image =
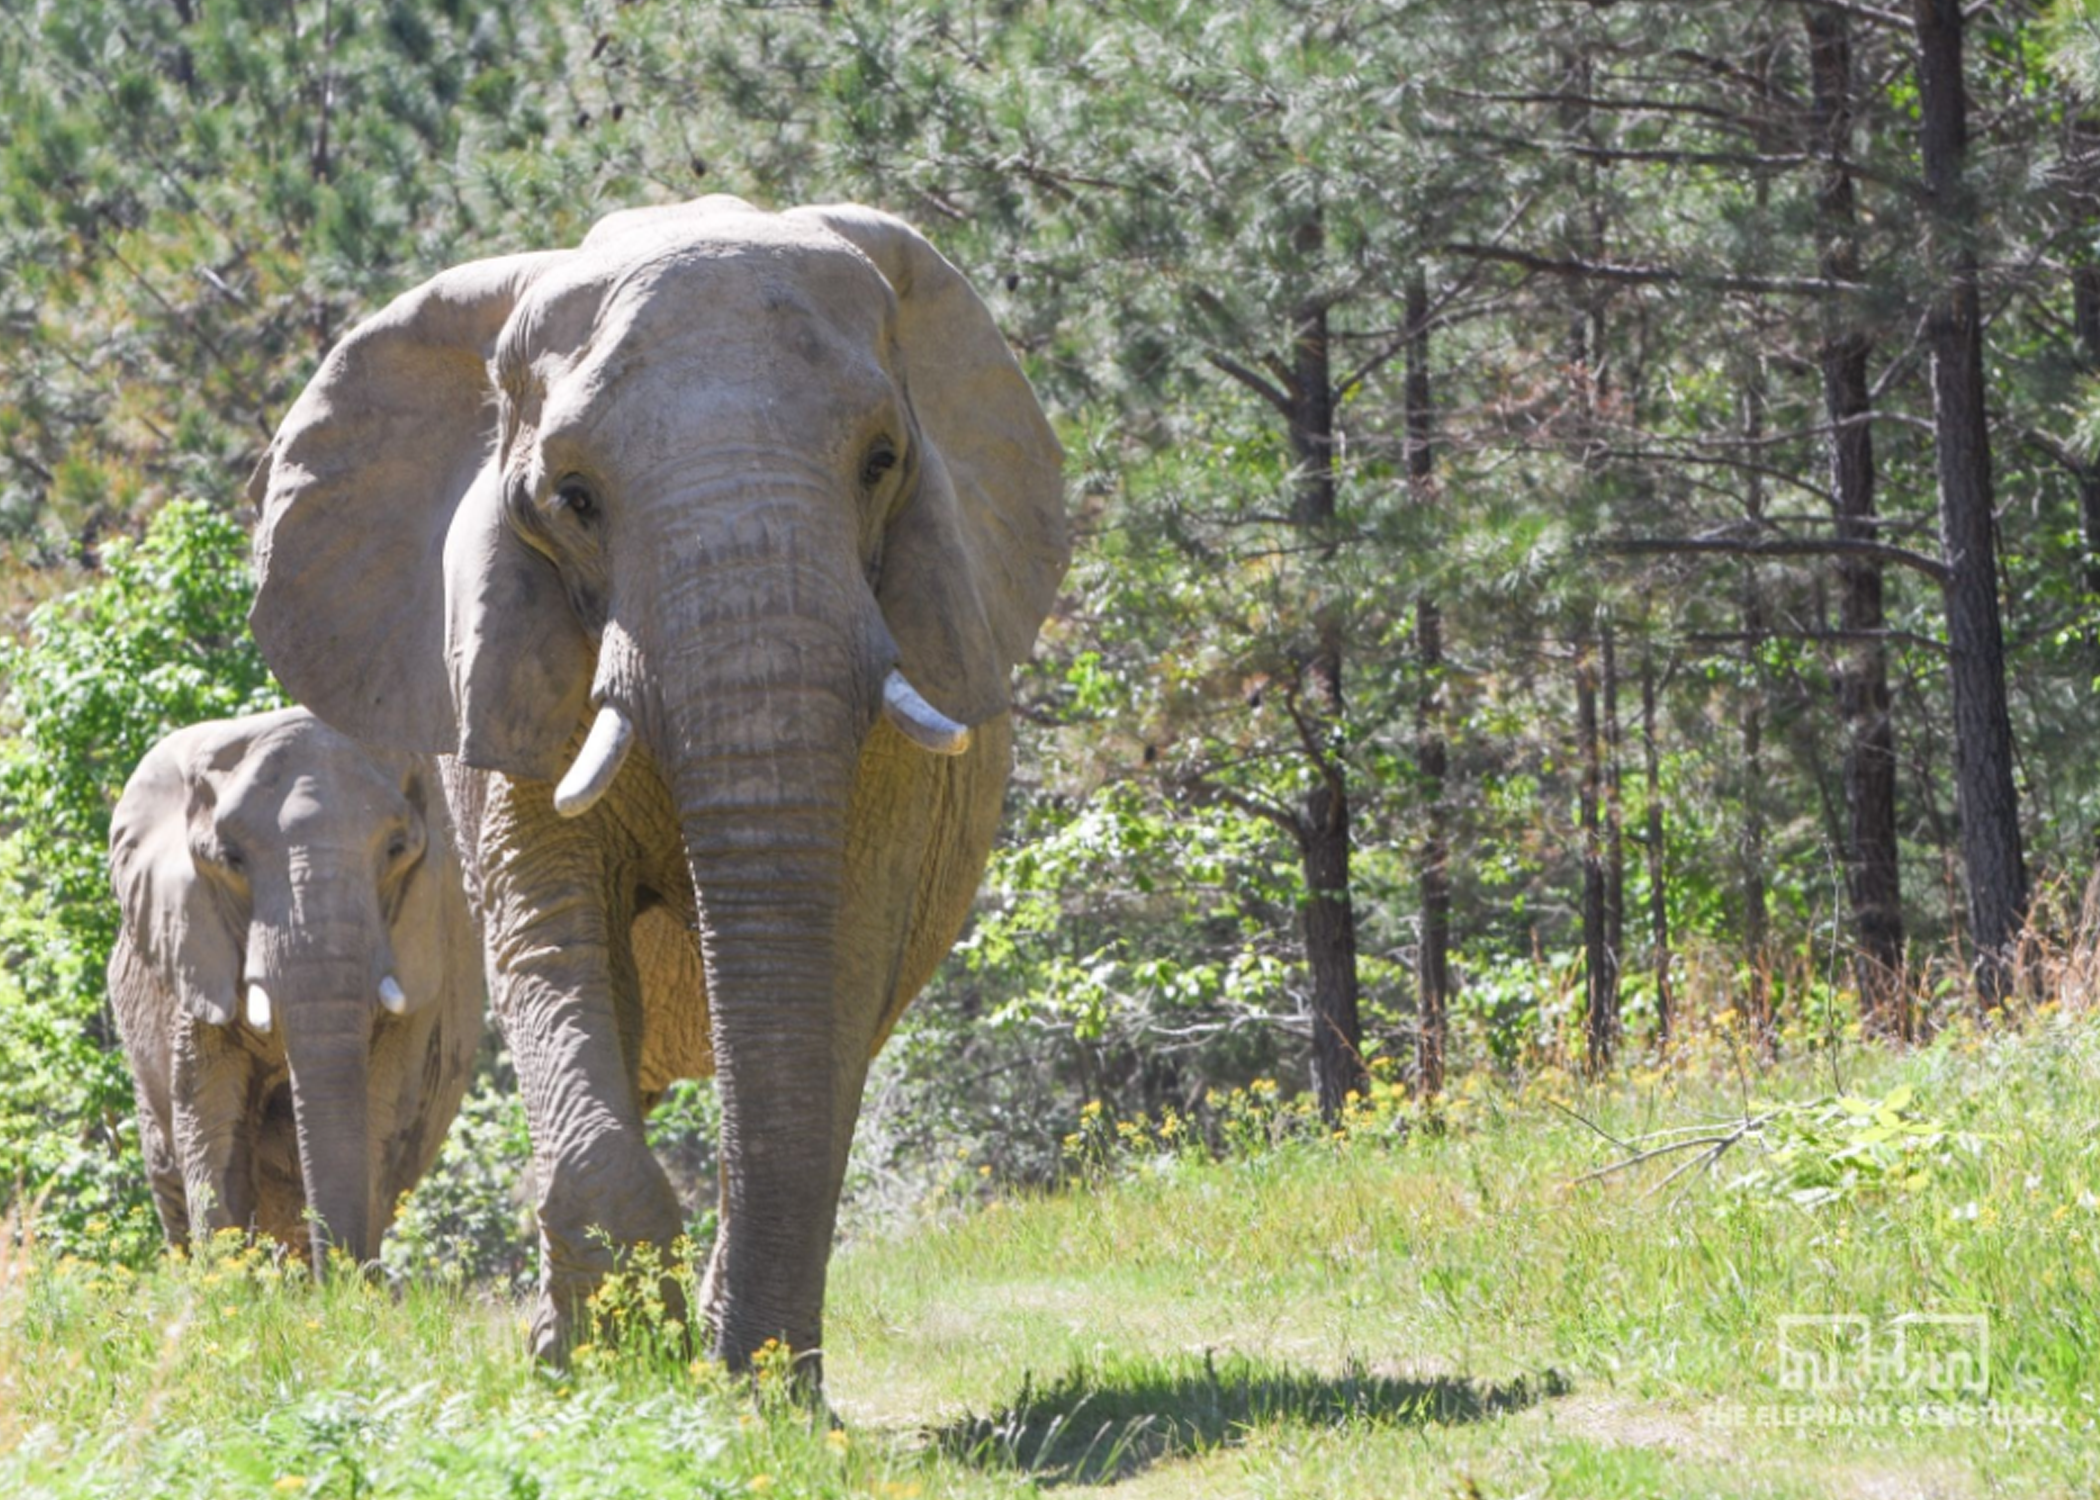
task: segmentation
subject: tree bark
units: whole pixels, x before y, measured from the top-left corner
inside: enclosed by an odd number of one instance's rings
[[[1769,1050],[1773,1040],[1768,953],[1768,903],[1762,750],[1765,705],[1761,676],[1753,669],[1752,682],[1744,694],[1741,730],[1743,754],[1741,873],[1742,935],[1747,983],[1746,1016],[1761,1046]],[[1754,356],[1744,391],[1744,435],[1752,445],[1763,438],[1765,395],[1762,355]],[[1769,629],[1761,585],[1754,563],[1745,570],[1742,609],[1745,633],[1755,639]],[[1746,512],[1753,524],[1762,523],[1765,508],[1762,475],[1753,471],[1747,478]]]
[[[1660,760],[1657,727],[1657,683],[1651,651],[1643,651],[1641,674],[1642,732],[1645,767],[1645,830],[1651,948],[1656,990],[1656,1047],[1662,1051],[1669,1046],[1674,1018],[1664,810],[1660,781]]]
[[[1317,615],[1303,676],[1304,689],[1294,706],[1305,748],[1317,774],[1300,813],[1300,842],[1306,893],[1304,932],[1311,980],[1312,1082],[1324,1118],[1338,1118],[1350,1093],[1365,1093],[1369,1082],[1361,1051],[1359,984],[1351,878],[1352,828],[1342,752],[1343,648],[1341,621],[1325,609]],[[1294,475],[1294,523],[1331,556],[1338,489],[1334,434],[1335,405],[1328,303],[1315,297],[1299,305],[1294,321],[1290,438],[1297,464]],[[1316,254],[1325,238],[1317,211],[1300,227],[1299,249]]]
[[[1622,764],[1623,743],[1619,714],[1619,679],[1615,627],[1607,618],[1601,628],[1601,692],[1605,859],[1605,935],[1612,1013],[1618,1016],[1624,960],[1625,892],[1625,851]]]
[[[1959,826],[1974,951],[1974,986],[1980,1009],[1994,1009],[2010,990],[2027,898],[1997,584],[1996,540],[1973,205],[1963,182],[1967,105],[1963,69],[1963,14],[1960,0],[1915,0],[1921,149],[1930,225],[1928,240],[1934,289],[1926,323],[1931,351],[1942,554],[1949,573],[1945,590],[1954,719]]]
[[[1579,650],[1576,675],[1579,753],[1581,758],[1580,823],[1583,860],[1582,928],[1585,964],[1585,1001],[1584,1024],[1587,1070],[1593,1075],[1604,1073],[1613,1059],[1618,1034],[1614,967],[1608,939],[1605,848],[1600,816],[1603,776],[1598,707],[1598,669],[1590,644],[1585,640]]]
[[[1853,636],[1840,658],[1837,696],[1847,736],[1843,772],[1846,813],[1846,886],[1855,929],[1854,968],[1864,1027],[1871,1034],[1909,1034],[1903,993],[1904,937],[1896,808],[1897,766],[1885,647],[1877,636],[1885,629],[1883,569],[1880,559],[1857,553],[1836,558],[1840,630]],[[1812,124],[1824,161],[1815,192],[1821,273],[1828,279],[1857,283],[1861,275],[1856,188],[1846,162],[1851,158],[1854,117],[1850,19],[1840,12],[1805,6],[1813,91]],[[1874,542],[1876,463],[1872,438],[1869,367],[1872,345],[1853,306],[1836,298],[1824,303],[1820,364],[1826,412],[1832,429],[1829,458],[1838,539]]]
[[[1440,1093],[1445,1079],[1450,933],[1449,837],[1446,783],[1448,756],[1444,725],[1442,618],[1437,602],[1426,590],[1415,599],[1415,636],[1420,682],[1415,705],[1416,759],[1425,805],[1425,827],[1419,867],[1420,929],[1418,955],[1418,1000],[1415,1087],[1425,1098]],[[1434,504],[1433,406],[1429,367],[1428,302],[1423,274],[1417,269],[1407,277],[1406,312],[1410,333],[1406,354],[1405,391],[1408,472],[1415,503]]]
[[[2079,363],[2088,378],[2100,376],[2100,265],[2088,263],[2077,266],[2072,272],[2074,325]],[[2100,461],[2083,456],[2078,468],[2084,592],[2100,597]]]

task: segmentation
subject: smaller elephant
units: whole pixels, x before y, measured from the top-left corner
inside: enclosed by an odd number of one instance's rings
[[[191,726],[167,736],[142,759],[114,811],[110,863],[122,924],[109,969],[109,995],[135,1081],[142,1143],[157,1208],[171,1245],[228,1228],[266,1233],[323,1267],[330,1248],[371,1261],[400,1197],[428,1170],[458,1109],[481,1032],[483,996],[479,951],[433,758],[370,750],[298,708]]]

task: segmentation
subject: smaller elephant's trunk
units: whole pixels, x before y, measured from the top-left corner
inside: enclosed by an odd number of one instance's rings
[[[376,1257],[378,1217],[374,1214],[369,1081],[373,1028],[379,1012],[381,978],[392,974],[393,960],[375,898],[360,904],[340,891],[295,876],[289,899],[256,922],[249,941],[250,989],[265,992],[274,1027],[284,1036],[308,1226],[308,1250],[316,1273],[325,1272],[331,1248],[362,1264]],[[299,862],[304,871],[342,868],[346,860],[338,852],[320,851]]]
[[[330,1249],[340,1250],[361,1264],[376,1257],[368,1102],[371,1005],[362,995],[354,995],[302,1008],[298,1025],[286,1035],[299,1153],[310,1222],[310,1252],[316,1272],[325,1271]]]

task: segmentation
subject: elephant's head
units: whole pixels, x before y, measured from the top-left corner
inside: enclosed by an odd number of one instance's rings
[[[828,1056],[846,813],[859,756],[885,721],[929,753],[964,753],[971,727],[1006,711],[1009,671],[1029,650],[1067,562],[1059,446],[988,312],[956,270],[901,220],[853,206],[761,213],[731,198],[611,215],[577,249],[478,262],[441,274],[358,328],[335,350],[285,422],[251,490],[261,512],[255,629],[276,671],[302,702],[363,739],[457,753],[469,765],[551,783],[561,812],[582,813],[611,785],[632,742],[646,743],[676,801],[700,910],[725,1114],[724,1145],[732,1212],[755,1230],[730,1241],[725,1349],[814,1329],[806,1265],[825,1252],[831,1205],[785,1206],[823,1180],[831,1111],[808,1068]]]
[[[366,1261],[378,1253],[368,1128],[368,1066],[376,1025],[435,1002],[447,978],[440,925],[449,850],[429,820],[436,792],[413,757],[368,751],[300,708],[182,730],[157,746],[131,780],[112,817],[112,873],[128,932],[144,960],[171,990],[182,1022],[246,1030],[257,1051],[282,1050],[289,1067],[301,1167],[315,1224],[312,1252],[318,1268],[332,1244]]]

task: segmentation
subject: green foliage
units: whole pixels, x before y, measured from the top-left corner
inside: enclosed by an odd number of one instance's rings
[[[465,1099],[431,1170],[407,1196],[382,1247],[382,1261],[396,1279],[442,1278],[455,1283],[482,1283],[521,1294],[536,1283],[538,1240],[532,1204],[522,1196],[530,1183],[531,1146],[523,1102],[507,1066],[484,1070]]]
[[[49,1193],[43,1223],[46,1235],[81,1234],[89,1217],[119,1216],[134,1229],[144,1209],[129,1079],[105,1002],[104,975],[118,927],[106,871],[110,811],[130,771],[156,741],[183,724],[277,707],[283,700],[246,629],[250,593],[246,537],[230,519],[199,502],[164,506],[139,542],[114,538],[104,551],[101,575],[35,610],[24,641],[0,654],[8,686],[9,737],[0,746],[0,798],[7,834],[0,842],[0,948],[7,964],[0,1009],[0,1175],[32,1198]]]
[[[1764,1161],[1745,1170],[1727,1185],[1730,1191],[1782,1199],[1795,1207],[1812,1209],[1877,1192],[1919,1193],[1930,1188],[1963,1160],[1981,1157],[1987,1140],[1922,1113],[1914,1101],[1915,1089],[1906,1083],[1877,1099],[1848,1094],[1787,1104],[1757,1114],[1753,1135],[1763,1153]]]

